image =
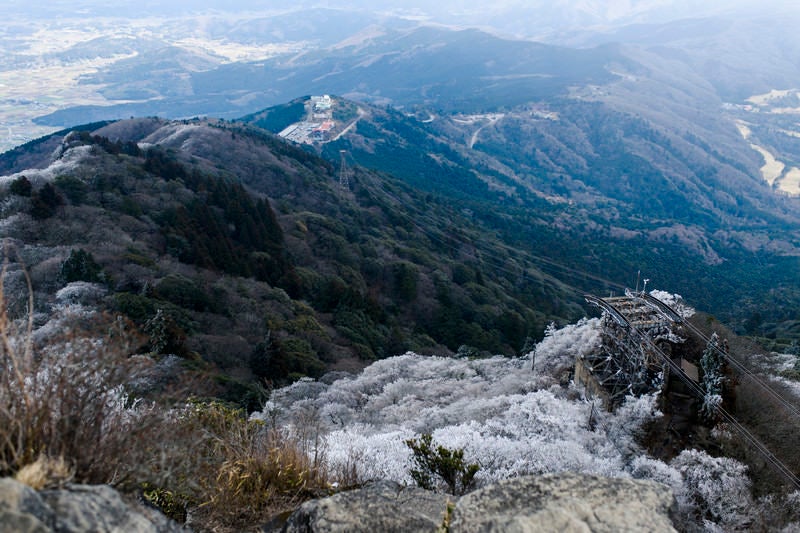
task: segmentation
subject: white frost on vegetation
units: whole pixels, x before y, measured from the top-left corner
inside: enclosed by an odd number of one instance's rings
[[[600,318],[588,319],[584,318],[576,323],[558,329],[554,324],[550,324],[545,331],[545,337],[536,347],[529,357],[535,356],[535,369],[537,374],[551,375],[555,376],[559,372],[574,365],[576,357],[588,355],[600,346]]]
[[[80,303],[64,302],[60,302],[51,306],[51,312],[48,317],[46,322],[32,332],[32,340],[35,345],[42,347],[43,350],[49,350],[60,342],[63,337],[77,324],[84,323],[95,320],[98,312],[93,306],[86,306]]]
[[[642,422],[655,415],[652,396],[633,401],[614,415],[604,414],[602,428],[590,427],[591,404],[581,399],[578,389],[560,386],[550,371],[561,372],[565,365],[573,365],[575,356],[595,349],[599,340],[599,320],[591,319],[559,329],[551,327],[537,349],[537,372],[532,374],[530,356],[521,358],[458,359],[407,354],[375,362],[357,376],[349,376],[327,384],[306,379],[274,392],[264,411],[256,417],[305,435],[310,425],[315,425],[323,435],[325,454],[332,469],[346,469],[348,465],[357,464],[363,479],[387,478],[411,484],[408,472],[410,453],[404,440],[429,432],[437,443],[452,448],[463,448],[466,460],[479,463],[481,467],[476,479],[481,483],[527,474],[570,471],[609,476],[626,476],[627,453],[637,448],[632,437]],[[312,423],[309,412],[316,413]]]
[[[534,351],[522,358],[456,359],[407,354],[372,363],[362,373],[319,382],[307,378],[274,392],[264,411],[253,416],[317,444],[316,451],[322,451],[332,472],[357,472],[360,480],[389,479],[409,484],[410,451],[403,441],[430,432],[438,445],[463,449],[465,461],[479,463],[477,485],[522,475],[571,471],[613,477],[648,479],[670,486],[676,496],[679,512],[688,530],[731,528],[746,522],[746,513],[752,501],[746,467],[733,459],[712,457],[702,451],[686,450],[668,464],[651,457],[636,442],[648,422],[659,416],[653,394],[629,399],[612,414],[592,407],[575,386],[561,386],[559,377],[577,356],[596,349],[600,341],[600,320],[585,320],[559,329],[552,325]],[[663,294],[655,296],[672,305],[679,301]],[[536,372],[531,372],[531,356],[536,353]]]
[[[685,304],[681,295],[668,292],[656,289],[657,290],[651,290],[649,294],[655,298],[661,301],[669,306],[684,318],[691,318],[695,313],[695,309]]]
[[[106,290],[102,285],[83,281],[76,281],[68,284],[56,293],[56,301],[60,304],[88,304],[95,303],[106,294]]]
[[[4,176],[0,176],[0,186],[4,187],[8,187],[10,183],[23,176],[25,176],[34,186],[38,186],[44,183],[53,181],[58,176],[70,174],[77,170],[83,160],[90,155],[92,148],[89,144],[70,148],[63,152],[60,158],[55,160],[47,167],[43,169],[28,169],[21,172]]]
[[[753,507],[753,502],[750,490],[751,483],[746,474],[747,467],[734,459],[726,457],[713,457],[702,451],[694,450],[684,450],[671,462],[671,466],[681,473],[683,484],[672,487],[677,500],[684,513],[688,512],[695,515],[698,519],[709,519],[714,524],[728,530],[746,522]]]
[[[776,375],[769,375],[768,380],[778,384],[781,388],[777,390],[782,390],[787,391],[793,396],[797,399],[800,399],[800,382],[794,380],[788,379],[782,376]]]
[[[731,458],[714,458],[701,451],[684,451],[669,464],[651,457],[637,443],[648,423],[661,415],[655,408],[655,394],[628,399],[612,414],[588,403],[574,386],[561,386],[559,376],[575,357],[598,348],[600,320],[585,320],[562,328],[549,327],[544,340],[527,357],[475,359],[432,357],[410,353],[376,362],[358,374],[319,381],[304,379],[274,392],[264,411],[253,416],[316,445],[308,448],[323,452],[331,472],[357,472],[359,480],[389,479],[410,485],[410,452],[404,441],[431,432],[435,442],[446,447],[463,449],[465,461],[479,463],[478,485],[515,476],[569,471],[612,477],[631,477],[664,483],[673,490],[688,528],[729,528],[746,522],[747,506],[753,504],[745,466]],[[536,372],[531,372],[531,356],[536,353]]]

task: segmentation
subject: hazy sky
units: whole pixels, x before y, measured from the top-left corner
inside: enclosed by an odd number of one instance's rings
[[[264,11],[287,10],[303,7],[355,8],[376,11],[389,11],[427,15],[439,22],[477,23],[489,21],[495,23],[506,21],[518,26],[596,24],[643,22],[663,22],[671,19],[702,15],[743,8],[761,12],[778,9],[792,9],[800,11],[797,0],[495,0],[491,2],[474,0],[357,0],[173,0],[167,3],[160,0],[120,0],[110,3],[105,0],[2,0],[0,15],[24,13],[47,17],[91,14],[96,15],[129,17],[196,13],[210,9],[224,11]]]

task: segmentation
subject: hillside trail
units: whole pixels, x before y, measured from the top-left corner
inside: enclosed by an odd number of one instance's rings
[[[502,118],[502,114],[501,116],[496,116],[489,118],[489,122],[478,128],[472,135],[470,140],[467,147],[471,150],[476,142],[481,131],[487,127],[496,125],[495,124]]]

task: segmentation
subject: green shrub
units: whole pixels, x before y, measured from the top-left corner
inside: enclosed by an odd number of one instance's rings
[[[188,507],[192,502],[190,497],[159,487],[147,482],[143,482],[141,486],[142,494],[143,499],[160,510],[165,515],[179,523],[186,523]]]
[[[278,340],[268,337],[258,344],[251,355],[249,365],[251,370],[256,376],[271,382],[278,382],[291,381],[304,376],[319,377],[325,372],[325,365],[317,356],[310,344],[305,340],[293,337]]]
[[[268,398],[268,394],[264,388],[257,383],[250,382],[246,382],[224,375],[217,375],[214,379],[217,384],[223,389],[219,392],[215,394],[217,398],[243,409],[248,413],[250,413],[261,410]]]
[[[140,251],[133,248],[129,248],[129,249],[122,257],[125,261],[149,268],[154,267],[156,264],[154,260],[146,255],[145,253]]]
[[[413,466],[410,472],[412,479],[421,487],[428,490],[436,489],[435,477],[441,479],[447,487],[449,493],[455,495],[462,495],[468,491],[474,483],[474,477],[480,468],[478,464],[467,464],[464,460],[464,449],[449,449],[443,446],[433,444],[432,434],[424,434],[418,439],[405,440],[405,444],[411,449]]]
[[[158,302],[145,296],[127,292],[115,293],[111,298],[113,308],[119,312],[122,313],[138,324],[143,324],[147,319],[155,314],[158,307]]]
[[[153,296],[172,303],[183,308],[201,312],[208,311],[212,311],[213,303],[211,299],[205,291],[198,284],[191,280],[179,275],[169,275],[157,283],[154,290]]]

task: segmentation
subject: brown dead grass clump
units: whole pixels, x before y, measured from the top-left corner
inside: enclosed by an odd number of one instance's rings
[[[28,305],[28,320],[20,326],[8,317],[3,284],[6,269],[4,265],[0,282],[0,475],[13,474],[45,457],[62,458],[70,464],[78,481],[99,482],[119,481],[118,458],[126,452],[132,436],[137,435],[146,425],[138,415],[145,411],[132,408],[122,386],[131,369],[124,327],[107,317],[97,314],[91,317],[93,331],[82,330],[86,316],[65,317],[45,346],[35,346],[31,319],[33,307],[32,295]],[[28,279],[28,292],[32,292]]]
[[[62,457],[54,458],[42,455],[35,462],[25,465],[15,474],[14,478],[18,481],[27,485],[36,490],[57,487],[69,482],[74,478],[74,468]]]
[[[266,426],[263,422],[245,419],[243,411],[235,410],[218,403],[198,405],[195,415],[205,442],[198,451],[206,454],[214,469],[205,476],[201,502],[195,514],[216,530],[235,530],[247,524],[254,524],[265,521],[270,517],[293,509],[306,500],[329,492],[329,485],[321,454],[314,458],[305,453],[303,445],[298,439]]]

